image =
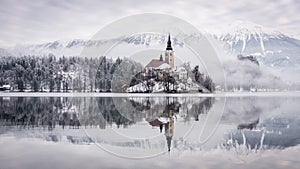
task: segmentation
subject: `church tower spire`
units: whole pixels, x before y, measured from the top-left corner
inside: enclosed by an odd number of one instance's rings
[[[172,42],[171,41],[170,34],[169,34],[167,43],[167,47],[166,50],[173,50],[172,47],[172,43],[171,45]]]
[[[167,47],[165,53],[165,62],[169,64],[172,70],[174,69],[174,54],[173,50],[172,45],[170,34],[169,34],[167,43]]]

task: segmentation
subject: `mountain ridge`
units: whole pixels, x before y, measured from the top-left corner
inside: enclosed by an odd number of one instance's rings
[[[300,40],[294,38],[284,34],[247,21],[237,21],[229,26],[227,30],[222,34],[218,36],[213,34],[208,34],[222,46],[224,50],[231,55],[237,56],[239,54],[256,56],[260,62],[270,67],[286,67],[300,65]],[[143,45],[150,46],[154,44],[165,45],[167,39],[167,35],[150,33],[143,33],[111,40],[94,40],[82,39],[60,40],[40,44],[22,45],[17,45],[14,47],[7,49],[0,49],[0,55],[22,56],[23,55],[42,55],[53,54],[59,56],[79,56],[83,48],[96,47],[109,41],[113,41],[117,43],[120,43],[136,45]],[[201,38],[201,36],[185,34],[181,33],[177,35],[172,35],[172,45],[182,47],[185,45],[183,40],[194,38]]]

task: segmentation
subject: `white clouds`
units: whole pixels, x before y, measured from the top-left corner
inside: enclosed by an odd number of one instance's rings
[[[181,18],[202,29],[214,32],[218,32],[222,28],[236,20],[247,20],[269,27],[274,27],[289,34],[299,35],[298,28],[300,24],[298,10],[300,7],[300,3],[296,1],[291,1],[282,0],[275,1],[271,0],[261,1],[237,1],[233,2],[228,0],[212,1],[197,0],[193,1],[182,1],[178,0],[166,1],[161,1],[155,0],[151,1],[141,0],[127,1],[123,0],[95,1],[90,0],[84,1],[75,0],[71,1],[48,0],[40,1],[35,0],[31,1],[22,1],[12,0],[10,1],[0,2],[0,34],[1,40],[0,46],[4,46],[13,45],[19,43],[37,43],[51,40],[75,38],[89,38],[102,27],[117,19],[134,14],[149,12],[162,13],[169,14]]]

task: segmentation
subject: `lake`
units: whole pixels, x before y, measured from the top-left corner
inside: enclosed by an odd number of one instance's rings
[[[2,94],[0,98],[0,169],[21,168],[25,169],[42,168],[155,168],[249,168],[257,167],[262,168],[298,168],[299,164],[300,142],[300,95],[282,95],[278,94],[268,95],[223,95],[208,96],[190,95],[128,95],[110,96],[110,94],[87,96],[56,94],[51,96],[43,95],[43,97],[26,95]]]

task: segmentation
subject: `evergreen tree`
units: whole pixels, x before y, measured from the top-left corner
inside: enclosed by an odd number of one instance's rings
[[[210,92],[214,92],[215,90],[215,85],[212,80],[209,76],[206,76],[204,83],[204,85],[203,86],[207,88]]]

